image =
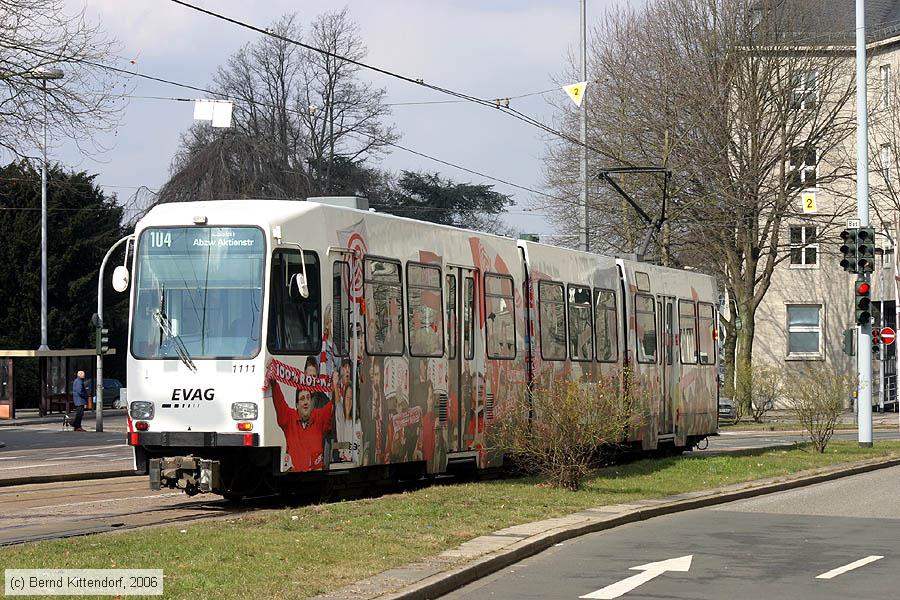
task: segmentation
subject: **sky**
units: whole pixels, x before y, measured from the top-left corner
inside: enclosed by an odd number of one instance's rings
[[[553,104],[566,97],[556,82],[579,41],[579,0],[350,0],[345,3],[316,0],[271,0],[251,2],[235,0],[193,0],[194,4],[263,28],[287,13],[296,11],[304,25],[323,12],[348,8],[368,48],[367,63],[483,98],[504,98],[548,90],[553,91],[512,100],[514,108],[551,125],[553,121]],[[73,13],[83,8],[88,22],[100,22],[108,34],[118,40],[124,65],[138,72],[206,88],[216,68],[242,46],[261,35],[175,4],[169,0],[64,0]],[[522,186],[541,189],[543,161],[549,134],[495,110],[469,103],[394,106],[391,118],[401,136],[400,145]],[[170,163],[182,132],[192,125],[193,104],[185,102],[131,98],[116,130],[97,139],[108,151],[89,157],[72,144],[57,139],[49,157],[71,167],[99,174],[98,183],[125,201],[139,185],[156,190],[168,179]],[[511,194],[517,203],[510,211],[506,223],[520,232],[552,233],[553,228],[544,215],[531,210],[533,194],[395,149],[380,164],[381,168],[436,171],[455,180],[494,184],[497,191]],[[448,100],[448,96],[364,70],[361,76],[387,91],[388,103]],[[199,93],[134,77],[130,83],[132,95],[200,98]],[[588,20],[593,20],[613,0],[588,0]]]

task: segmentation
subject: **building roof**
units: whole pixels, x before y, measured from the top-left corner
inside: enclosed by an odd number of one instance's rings
[[[854,0],[760,0],[763,6],[775,5],[782,23],[790,21],[790,28],[796,31],[801,40],[816,44],[820,43],[833,44],[855,44],[856,9]],[[865,0],[865,13],[866,35],[868,43],[883,41],[900,35],[900,0]]]

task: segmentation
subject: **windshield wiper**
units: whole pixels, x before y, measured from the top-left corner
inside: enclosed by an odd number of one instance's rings
[[[154,312],[153,316],[160,328],[171,341],[178,357],[191,371],[196,372],[197,369],[185,345],[180,337],[172,331],[171,323],[168,318],[160,309]]]

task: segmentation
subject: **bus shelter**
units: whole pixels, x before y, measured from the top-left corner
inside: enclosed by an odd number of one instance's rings
[[[88,379],[95,379],[96,357],[96,349],[35,350],[0,350],[0,419],[16,419],[16,410],[24,408],[21,401],[17,403],[15,387],[15,373],[16,359],[37,358],[39,367],[40,394],[37,409],[40,416],[56,413],[66,413],[72,411],[72,383],[78,370],[84,370]],[[111,348],[109,354],[115,353]]]

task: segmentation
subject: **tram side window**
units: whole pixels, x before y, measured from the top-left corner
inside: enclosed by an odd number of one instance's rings
[[[446,277],[447,294],[446,307],[448,360],[455,360],[457,353],[457,346],[458,328],[456,298],[456,276],[449,273]]]
[[[636,335],[637,339],[637,359],[639,363],[647,363],[652,364],[657,362],[657,339],[656,308],[653,296],[641,294],[635,294]]]
[[[463,303],[463,337],[464,357],[467,361],[474,359],[475,319],[475,302],[474,281],[474,277],[466,277]]]
[[[697,314],[697,310],[696,305],[693,301],[679,300],[679,323],[680,355],[682,364],[697,364],[698,360],[697,353],[697,338],[696,334]]]
[[[409,351],[411,356],[428,357],[439,357],[443,355],[443,321],[441,311],[442,296],[441,283],[441,271],[439,267],[407,263],[407,302],[409,313]]]
[[[303,274],[303,267],[299,251],[277,251],[273,254],[270,290],[270,305],[268,335],[268,347],[272,353],[295,354],[309,354],[318,353],[321,349],[322,336],[321,325],[321,290],[319,260],[314,252],[304,251],[303,257],[306,267],[307,282],[309,294],[305,299],[298,293],[295,276]]]
[[[710,365],[715,364],[716,360],[715,337],[715,314],[713,305],[706,303],[699,303],[699,356],[701,364]]]
[[[601,362],[616,362],[618,358],[618,351],[617,336],[618,330],[615,291],[607,289],[594,289],[594,302],[595,308],[597,360]]]
[[[593,321],[591,311],[591,290],[587,287],[569,285],[568,290],[568,312],[570,355],[573,361],[590,361],[593,357]]]
[[[515,335],[513,282],[512,277],[492,274],[484,274],[484,281],[486,317],[485,326],[487,357],[493,359],[512,359],[516,357]]]
[[[564,293],[562,284],[542,280],[539,284],[539,320],[541,355],[544,360],[566,360],[566,331]]]
[[[342,261],[337,261],[333,264],[332,301],[332,332],[334,343],[334,350],[336,355],[342,357],[349,357],[350,317],[349,284],[350,280],[349,269],[349,263]]]
[[[403,308],[401,267],[400,262],[388,259],[365,258],[364,279],[366,314],[366,350],[371,355],[402,355],[404,350]]]

